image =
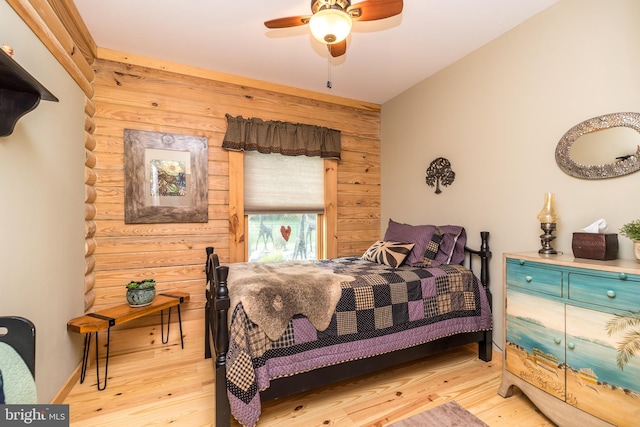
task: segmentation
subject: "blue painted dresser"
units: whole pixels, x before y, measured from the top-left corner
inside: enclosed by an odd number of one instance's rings
[[[504,329],[503,374],[499,394],[505,398],[511,395],[513,386],[518,387],[550,420],[561,426],[637,426],[640,421],[640,263],[632,260],[599,261],[575,258],[569,255],[541,255],[536,252],[504,255]]]

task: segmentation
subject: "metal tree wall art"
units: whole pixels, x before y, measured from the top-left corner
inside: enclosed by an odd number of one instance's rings
[[[440,185],[445,186],[452,184],[455,178],[455,173],[451,168],[451,163],[446,158],[440,157],[432,161],[426,171],[426,183],[431,187],[436,186],[435,194],[441,193]]]

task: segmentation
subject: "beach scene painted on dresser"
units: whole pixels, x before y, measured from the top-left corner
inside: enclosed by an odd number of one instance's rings
[[[630,350],[639,343],[632,341],[640,335],[637,314],[626,312],[614,314],[591,310],[508,290],[507,301],[506,353],[505,368],[515,375],[562,400],[616,425],[624,426],[640,415],[640,358]]]

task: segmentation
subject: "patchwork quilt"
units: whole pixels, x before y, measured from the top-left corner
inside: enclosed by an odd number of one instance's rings
[[[328,328],[322,331],[316,330],[306,317],[298,315],[290,320],[284,333],[276,340],[270,340],[260,327],[249,320],[240,303],[231,314],[229,349],[227,355],[227,389],[232,414],[244,426],[255,426],[261,413],[260,390],[268,389],[271,380],[322,367],[390,352],[459,333],[490,330],[492,326],[490,309],[483,287],[471,271],[460,265],[444,265],[426,268],[403,266],[396,268],[370,262],[357,257],[314,261],[318,265],[331,269],[336,273],[351,276],[355,279],[341,283],[342,294]]]

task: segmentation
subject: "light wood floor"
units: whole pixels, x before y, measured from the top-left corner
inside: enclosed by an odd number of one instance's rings
[[[329,386],[282,400],[264,404],[258,427],[267,426],[383,426],[452,400],[456,401],[490,426],[554,426],[516,389],[512,397],[505,399],[497,394],[501,373],[501,354],[494,351],[494,361],[487,363],[477,360],[475,348],[463,348],[417,362],[401,366],[394,369]],[[158,338],[159,328],[149,327],[148,334],[155,337],[146,350],[129,353],[118,343],[117,334],[126,337],[127,331],[112,331],[112,352],[109,363],[109,377],[106,391],[96,390],[95,365],[89,367],[85,384],[76,384],[63,402],[70,405],[71,427],[129,427],[166,425],[192,427],[213,425],[214,409],[213,364],[203,358],[203,333],[200,322],[188,322],[184,325],[185,349],[180,348],[177,327],[172,327],[169,343],[163,346]]]

